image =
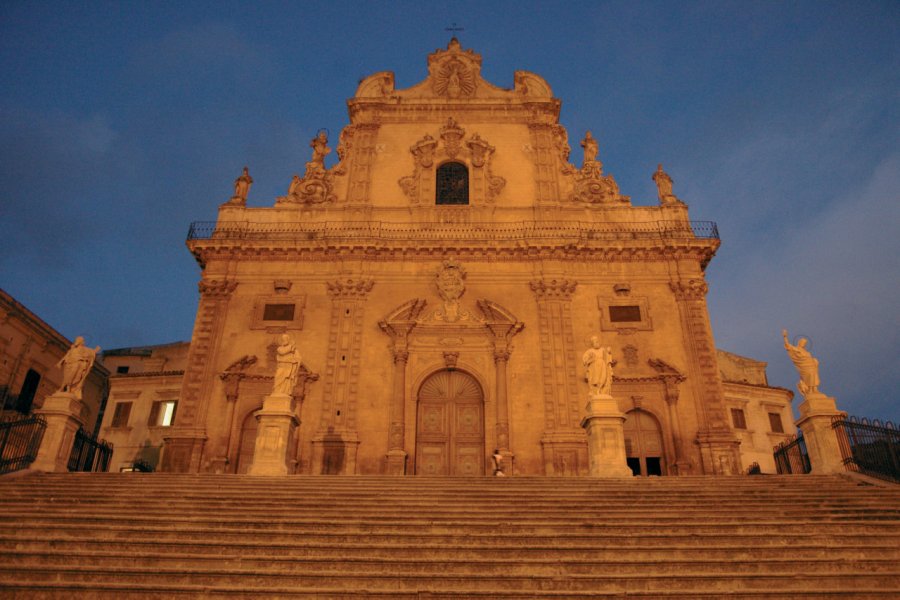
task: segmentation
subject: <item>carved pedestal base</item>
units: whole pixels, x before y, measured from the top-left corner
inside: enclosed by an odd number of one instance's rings
[[[589,472],[589,464],[586,437],[584,431],[578,429],[546,432],[541,441],[545,472],[549,476],[586,476]]]
[[[293,432],[300,423],[292,411],[292,397],[287,394],[271,394],[264,399],[262,408],[257,415],[258,427],[253,459],[251,466],[248,473],[252,475],[285,475],[289,474],[288,463],[288,452]]]
[[[178,473],[193,473],[200,472],[200,461],[207,436],[203,430],[191,428],[183,428],[175,426],[164,438],[165,445],[162,458],[162,471]]]
[[[359,445],[358,433],[349,431],[339,431],[330,426],[327,432],[317,435],[313,442],[312,467],[312,474],[356,475],[357,454]]]
[[[590,396],[585,408],[587,413],[581,423],[582,427],[587,431],[590,475],[594,477],[621,478],[632,477],[633,473],[627,465],[625,450],[623,425],[626,417],[618,408],[616,401],[609,395],[594,394]]]
[[[807,448],[812,473],[817,474],[839,473],[845,470],[836,432],[832,427],[832,419],[836,416],[845,416],[846,413],[837,410],[835,399],[818,392],[810,392],[799,406],[800,418],[795,424],[802,432]]]
[[[63,392],[57,392],[45,399],[43,407],[35,412],[44,418],[47,424],[37,456],[30,468],[46,472],[67,472],[68,460],[72,450],[76,431],[83,424],[80,417],[82,405],[82,401],[76,398],[74,394]]]
[[[407,453],[402,450],[392,450],[387,453],[387,474],[393,476],[402,476],[406,474]]]
[[[736,475],[742,472],[739,450],[740,442],[730,430],[704,430],[697,433],[697,443],[700,451],[704,474],[727,475]]]

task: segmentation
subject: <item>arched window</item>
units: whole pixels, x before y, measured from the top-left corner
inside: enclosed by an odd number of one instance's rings
[[[442,165],[437,169],[436,178],[436,205],[465,205],[469,204],[468,182],[468,168],[463,164],[455,162],[449,162]]]

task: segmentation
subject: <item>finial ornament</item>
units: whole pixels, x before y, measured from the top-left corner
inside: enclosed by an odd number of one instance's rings
[[[234,181],[234,195],[229,203],[244,205],[246,202],[247,198],[253,179],[250,177],[248,168],[246,165],[243,169],[242,174]]]
[[[785,348],[789,357],[794,364],[800,376],[800,380],[798,383],[798,389],[803,396],[807,397],[812,394],[818,393],[818,387],[820,383],[819,374],[819,362],[810,352],[806,347],[809,340],[805,337],[800,337],[797,341],[796,345],[792,345],[788,338],[788,333],[785,328],[782,332]]]
[[[683,204],[673,193],[673,180],[667,173],[663,171],[662,164],[660,163],[657,170],[651,177],[657,185],[659,202],[663,205]]]
[[[98,346],[92,349],[85,346],[85,339],[79,335],[67,352],[57,363],[56,367],[62,367],[63,373],[63,379],[62,384],[58,392],[63,392],[71,394],[77,399],[82,399],[83,386],[101,348]]]

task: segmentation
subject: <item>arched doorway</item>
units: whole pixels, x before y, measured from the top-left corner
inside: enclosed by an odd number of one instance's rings
[[[627,413],[623,427],[624,432],[627,462],[634,475],[663,475],[666,470],[664,458],[664,453],[662,433],[659,423],[655,417],[646,411],[636,409]]]
[[[418,393],[415,472],[421,475],[451,475],[474,476],[483,475],[485,466],[484,441],[484,396],[480,385],[470,374],[454,370],[444,370],[431,375],[422,385]]]

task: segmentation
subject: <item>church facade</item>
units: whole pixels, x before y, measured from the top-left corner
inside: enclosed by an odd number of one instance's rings
[[[634,206],[603,167],[592,133],[579,134],[584,154],[580,167],[571,161],[568,133],[559,123],[560,102],[542,76],[518,70],[512,89],[499,88],[480,77],[481,57],[454,40],[428,57],[428,78],[407,89],[395,89],[392,72],[379,72],[363,80],[348,103],[350,120],[336,141],[336,163],[324,131],[311,142],[311,159],[268,207],[245,205],[252,181],[247,168],[235,183],[235,196],[220,206],[216,222],[193,224],[187,245],[201,266],[200,300],[173,427],[167,428],[161,467],[169,472],[250,472],[255,453],[268,443],[283,449],[288,474],[489,475],[492,455],[501,454],[509,474],[571,476],[589,474],[588,445],[582,424],[588,392],[582,357],[595,335],[613,352],[612,393],[624,418],[625,450],[633,472],[646,475],[731,474],[746,470],[753,438],[735,431],[733,403],[728,404],[707,309],[704,271],[720,244],[714,224],[693,222],[661,166],[652,174],[660,193],[654,206]],[[292,343],[303,360],[281,414],[290,425],[260,442],[260,411],[275,382],[279,348]],[[768,406],[790,422],[790,391],[768,388]]]

